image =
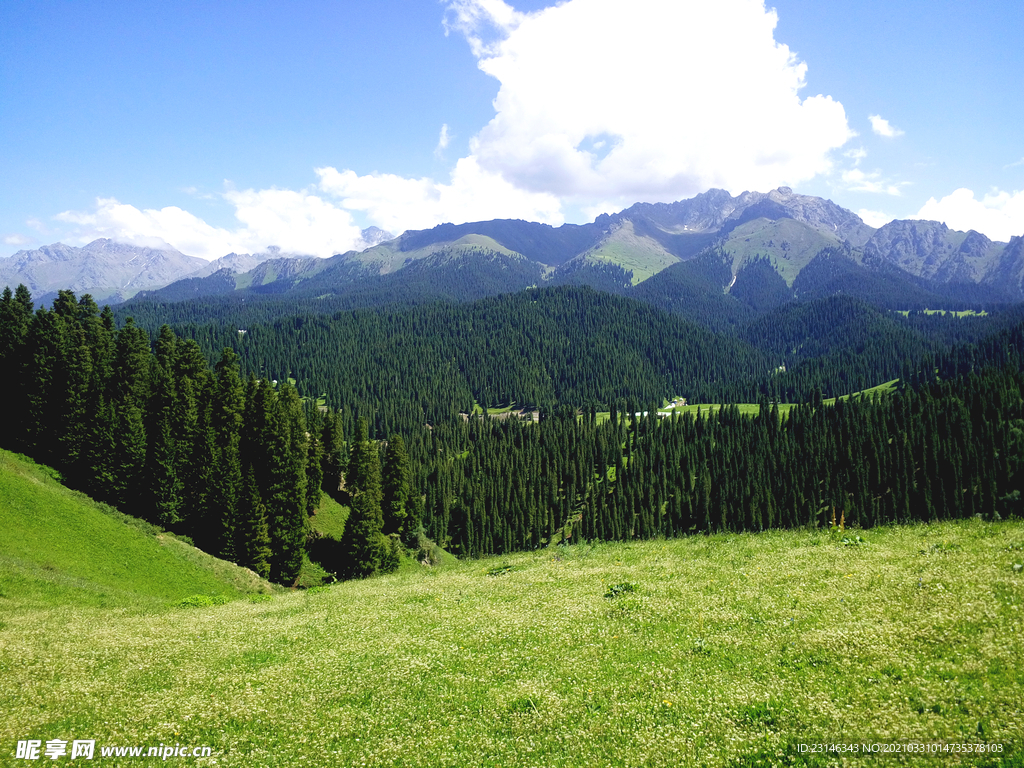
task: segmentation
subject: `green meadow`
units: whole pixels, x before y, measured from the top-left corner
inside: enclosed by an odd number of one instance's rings
[[[1024,523],[971,521],[867,530],[797,530],[622,544],[581,544],[431,567],[408,563],[394,575],[306,590],[274,591],[262,583],[243,583],[227,564],[197,553],[184,557],[166,535],[135,527],[56,485],[43,470],[3,453],[0,559],[0,752],[12,766],[18,740],[95,739],[98,746],[178,744],[213,747],[210,758],[169,758],[166,764],[224,766],[485,766],[1020,765],[1024,723]],[[981,756],[953,752],[865,757],[801,751],[800,744],[999,744],[1003,752]],[[98,756],[97,765],[148,765],[163,761]],[[204,605],[188,595],[218,596],[226,603]]]
[[[52,471],[12,453],[0,450],[0,613],[13,607],[64,605],[141,609],[153,608],[197,595],[231,600],[248,593],[269,593],[272,587],[249,570],[207,555],[174,536],[59,485]]]

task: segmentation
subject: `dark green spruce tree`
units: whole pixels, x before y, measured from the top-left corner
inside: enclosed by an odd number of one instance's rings
[[[275,479],[273,495],[267,499],[270,516],[271,568],[271,579],[283,584],[293,583],[298,577],[301,570],[308,524],[306,463],[309,450],[302,403],[294,387],[286,383],[281,387],[276,399],[276,419],[283,448],[275,463],[278,474]]]
[[[381,473],[378,449],[375,443],[369,439],[367,422],[360,419],[355,442],[351,445],[349,467],[345,480],[346,488],[350,497],[350,512],[341,543],[342,562],[338,565],[338,573],[348,578],[363,578],[377,573],[383,564],[388,545],[382,531],[383,527]]]
[[[394,434],[389,439],[384,458],[382,482],[382,499],[383,531],[384,535],[397,534],[401,535],[404,531],[407,518],[407,503],[409,495],[409,460],[404,440],[400,434]]]
[[[196,532],[207,549],[229,560],[234,560],[235,529],[237,512],[242,489],[242,469],[240,451],[242,416],[244,408],[244,389],[240,378],[238,358],[232,349],[225,348],[216,367],[216,380],[211,412],[212,444],[212,462],[207,490],[206,507],[201,531]]]
[[[269,578],[271,573],[271,559],[272,555],[266,507],[260,495],[251,464],[247,469],[237,515],[236,538],[234,546],[237,564],[249,568],[263,578]]]

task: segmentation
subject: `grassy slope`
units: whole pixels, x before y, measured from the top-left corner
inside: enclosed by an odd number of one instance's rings
[[[832,398],[824,399],[823,402],[826,405],[833,405],[837,399],[846,399],[860,395],[868,397],[874,394],[880,394],[894,390],[900,379],[894,379],[885,383],[863,390],[860,392],[842,396],[838,398]]]
[[[721,404],[697,403],[679,406],[659,408],[659,412],[666,413],[695,414],[699,411],[704,414],[717,411],[721,408]],[[845,399],[860,395],[867,396],[888,391],[894,390],[899,379],[895,379],[888,382],[854,393],[842,396],[837,399]],[[741,414],[755,416],[759,414],[759,406],[755,403],[736,404]],[[793,403],[778,403],[781,416],[786,414],[797,404]],[[597,412],[597,423],[602,423],[610,417],[609,411]],[[822,401],[827,405],[834,405],[837,398],[829,398]]]
[[[737,228],[730,234],[723,247],[734,259],[734,269],[738,269],[747,259],[763,254],[770,254],[773,265],[791,287],[800,270],[810,262],[819,251],[828,246],[838,245],[840,240],[803,223],[788,219],[773,221],[761,218],[746,223]],[[789,245],[785,252],[781,247],[783,241]]]
[[[677,412],[681,414],[691,414],[696,415],[698,411],[705,415],[709,413],[718,411],[722,406],[719,404],[712,404],[705,403],[701,404],[690,404],[672,409],[665,409],[665,412]],[[754,403],[737,404],[740,413],[744,415],[758,416],[760,409],[758,404]],[[779,403],[779,410],[781,415],[785,415],[793,408],[795,404],[789,403]]]
[[[0,453],[0,611],[16,606],[44,606],[67,603],[102,607],[125,606],[160,606],[196,594],[238,597],[248,592],[270,591],[252,572],[213,557],[142,522],[120,514],[60,485],[48,475],[48,471],[5,451]]]
[[[211,608],[116,615],[93,608],[17,612],[0,631],[0,740],[13,750],[16,739],[95,738],[99,744],[210,744],[217,766],[544,766],[821,765],[787,746],[794,741],[926,741],[1024,743],[1024,577],[1012,567],[1024,559],[1024,525],[973,521],[859,532],[868,543],[845,547],[840,536],[817,531],[715,536],[628,544],[580,545],[457,564],[438,571],[420,567],[384,577],[253,603],[241,601]],[[926,765],[977,764],[940,754]],[[611,590],[628,582],[636,591]]]
[[[442,251],[450,252],[454,256],[470,257],[485,252],[497,252],[506,255],[518,255],[491,238],[483,235],[470,234],[451,242],[433,243],[426,247],[405,251],[398,250],[398,242],[392,241],[381,244],[351,257],[352,261],[360,262],[369,268],[382,274],[393,272],[405,266],[407,261],[424,259]]]
[[[310,520],[310,524],[313,529],[324,535],[340,539],[344,531],[345,524],[350,512],[350,508],[342,505],[325,493],[323,493],[316,513]]]
[[[585,253],[584,257],[593,261],[615,264],[633,273],[631,284],[635,285],[680,260],[669,252],[659,243],[648,237],[636,235],[632,223],[627,220],[600,243]]]

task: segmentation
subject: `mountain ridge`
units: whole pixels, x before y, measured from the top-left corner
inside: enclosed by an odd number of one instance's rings
[[[391,280],[409,286],[416,280],[437,286],[428,268],[440,269],[451,259],[483,257],[492,274],[483,283],[500,285],[501,271],[518,276],[504,287],[506,291],[528,287],[519,283],[538,270],[543,284],[587,284],[619,290],[638,285],[678,263],[691,260],[709,248],[720,248],[729,260],[733,279],[754,261],[779,273],[795,298],[797,277],[824,251],[839,248],[858,269],[843,267],[844,279],[835,284],[835,291],[880,295],[877,281],[895,281],[902,289],[884,292],[895,297],[902,290],[916,301],[1002,302],[1024,300],[1024,249],[1019,244],[995,242],[975,231],[961,232],[949,229],[944,223],[919,220],[895,220],[877,229],[832,201],[779,188],[765,192],[746,191],[736,196],[717,188],[674,203],[638,203],[614,214],[602,214],[589,224],[550,225],[514,219],[499,219],[459,224],[445,223],[426,230],[408,230],[396,238],[374,227],[363,230],[364,247],[324,259],[283,253],[273,248],[262,254],[231,254],[156,286],[134,275],[96,299],[122,301],[137,294],[139,300],[171,301],[229,294],[341,296],[355,289],[369,303],[368,279],[387,293],[386,275],[399,275],[415,263],[427,260],[413,272]],[[14,255],[22,261],[0,264],[0,279],[13,286],[10,265],[26,262],[30,253],[53,264],[71,264],[83,250],[57,244]],[[89,293],[83,278],[62,286]],[[37,295],[53,288],[37,281],[28,287]],[[104,242],[103,248],[125,252],[135,247]],[[525,272],[513,264],[522,258],[536,265]],[[414,294],[429,297],[430,288],[412,288]],[[146,254],[174,254],[189,260],[183,253],[148,250]],[[458,291],[442,290],[445,297],[459,296]]]

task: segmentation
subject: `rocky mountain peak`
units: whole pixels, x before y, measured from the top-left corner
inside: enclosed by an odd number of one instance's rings
[[[370,248],[385,242],[395,239],[395,236],[389,232],[375,226],[371,226],[361,230],[361,237],[364,244],[365,242],[365,248]]]

